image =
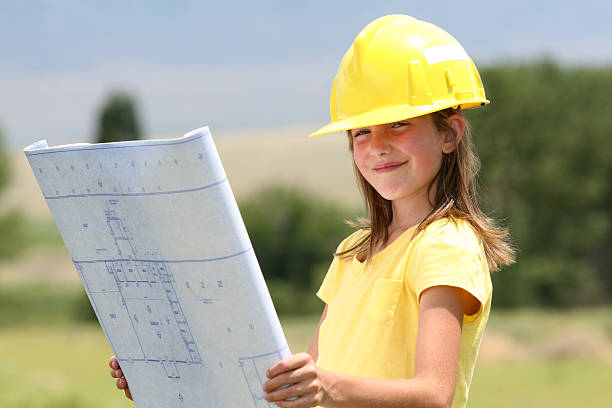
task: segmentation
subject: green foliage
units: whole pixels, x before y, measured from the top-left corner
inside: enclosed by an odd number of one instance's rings
[[[27,246],[27,231],[26,231],[23,217],[20,211],[15,209],[10,211],[0,213],[0,259],[8,259],[13,258],[20,254],[23,249]]]
[[[10,210],[2,209],[0,212],[0,259],[16,257],[26,245],[26,235],[23,220],[20,211],[14,209]],[[0,128],[0,194],[7,185],[11,177],[10,170],[10,159],[5,149],[3,133]]]
[[[0,288],[0,327],[17,326],[30,323],[56,324],[60,323],[96,321],[96,316],[86,295],[82,288],[67,287],[56,284],[32,284],[10,285]]]
[[[266,283],[275,307],[276,313],[282,315],[299,316],[311,314],[321,314],[324,307],[324,303],[316,297],[315,293],[317,289],[312,286],[298,286],[286,281],[278,279],[266,279]]]
[[[612,276],[609,272],[612,262],[612,184],[609,179],[612,174],[612,68],[561,68],[549,60],[527,65],[493,66],[480,71],[491,105],[467,113],[473,125],[476,144],[482,163],[481,181],[485,186],[482,192],[484,206],[497,218],[506,220],[519,251],[518,263],[494,276],[495,293],[494,302],[504,306],[533,305],[566,306],[598,303],[612,300]]]
[[[40,248],[61,249],[65,248],[64,243],[53,219],[47,220],[37,220],[29,219],[25,221],[24,229],[27,237],[28,248],[36,250]]]
[[[137,116],[136,104],[134,100],[129,94],[121,92],[116,92],[109,95],[102,108],[99,115],[98,131],[96,139],[98,143],[116,142],[130,140],[137,140],[141,138],[141,127]]]
[[[318,197],[311,196],[305,192],[281,187],[269,187],[251,196],[240,203],[240,209],[264,275],[269,286],[278,311],[282,313],[311,311],[315,308],[320,308],[321,303],[316,300],[313,293],[320,283],[321,270],[326,269],[331,262],[334,250],[343,238],[350,232],[350,228],[344,222],[347,213],[336,206],[324,202]]]
[[[0,127],[0,192],[5,188],[9,181],[10,177],[10,165],[9,156],[5,150],[4,137],[2,129]]]

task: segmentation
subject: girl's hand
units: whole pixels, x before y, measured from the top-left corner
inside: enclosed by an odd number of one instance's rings
[[[311,355],[306,353],[298,353],[278,362],[268,369],[267,375],[270,380],[263,384],[263,389],[266,393],[265,398],[268,402],[274,402],[278,406],[284,408],[293,408],[312,407],[321,403],[326,395],[326,388],[324,385],[323,371],[317,367]]]
[[[112,356],[109,361],[109,365],[111,369],[110,372],[111,377],[117,378],[116,384],[117,388],[124,391],[125,395],[128,399],[133,400],[126,380],[124,377],[123,373],[115,356]]]

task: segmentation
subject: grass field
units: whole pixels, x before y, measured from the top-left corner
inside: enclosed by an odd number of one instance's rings
[[[469,407],[478,408],[494,407],[499,408],[534,407],[543,408],[570,408],[579,407],[600,408],[609,407],[612,402],[612,366],[610,362],[588,359],[569,358],[565,359],[541,360],[506,363],[484,363],[477,366],[470,393]]]
[[[603,328],[609,325],[612,308],[570,312],[569,318],[560,312],[523,311],[516,313],[501,313],[493,316],[488,336],[498,340],[483,344],[483,357],[478,365],[471,390],[470,407],[556,407],[608,407],[612,398],[612,361],[609,354],[609,332]],[[0,408],[23,407],[33,408],[78,407],[133,407],[114,386],[106,365],[109,357],[112,353],[98,325],[91,323],[74,324],[64,320],[46,323],[4,324],[0,330]],[[598,344],[608,350],[580,350],[579,347],[594,345],[573,343],[579,349],[561,354],[544,350],[551,345],[551,335],[555,340],[562,332],[566,336],[571,333],[556,325],[562,321],[566,327],[581,328],[585,338],[607,336],[607,344]],[[281,319],[293,352],[306,350],[318,317]],[[518,344],[519,354],[514,356],[516,349],[499,342],[500,336]],[[554,326],[557,331],[553,336],[549,329]],[[486,348],[502,348],[495,353]]]
[[[20,259],[0,266],[0,398],[0,408],[117,407],[133,407],[114,386],[106,365],[111,351],[99,326],[91,321],[91,310],[68,257],[58,248],[57,237],[40,233],[39,243]],[[479,361],[471,389],[469,407],[536,407],[540,408],[587,407],[609,407],[612,396],[612,307],[554,311],[546,310],[493,311],[481,348]],[[289,317],[281,319],[286,336],[293,352],[306,351],[319,316],[306,317]],[[38,229],[46,231],[47,227],[40,225]]]

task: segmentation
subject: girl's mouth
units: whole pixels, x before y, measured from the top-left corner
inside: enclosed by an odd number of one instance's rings
[[[404,162],[390,162],[382,163],[377,165],[372,169],[377,173],[382,173],[389,172],[393,171],[407,163],[406,161]]]

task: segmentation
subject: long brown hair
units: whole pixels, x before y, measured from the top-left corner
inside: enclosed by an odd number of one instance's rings
[[[432,188],[436,187],[434,201],[430,203],[433,209],[418,226],[413,235],[416,235],[434,221],[445,218],[452,220],[465,220],[470,224],[482,241],[489,268],[493,272],[501,267],[513,263],[515,258],[515,251],[511,244],[508,230],[496,225],[495,221],[482,212],[477,203],[477,188],[476,177],[480,168],[480,163],[473,147],[470,126],[466,119],[464,134],[452,152],[443,154],[441,166],[428,188],[428,197]],[[347,223],[357,228],[371,231],[364,238],[345,251],[333,255],[345,258],[356,256],[367,259],[373,254],[377,245],[388,240],[388,227],[393,219],[392,202],[385,199],[365,180],[353,162],[355,172],[370,220],[362,218]],[[439,132],[454,132],[447,120],[450,116],[461,113],[460,109],[449,108],[432,114],[433,122]],[[352,136],[348,130],[349,148],[353,152]]]

